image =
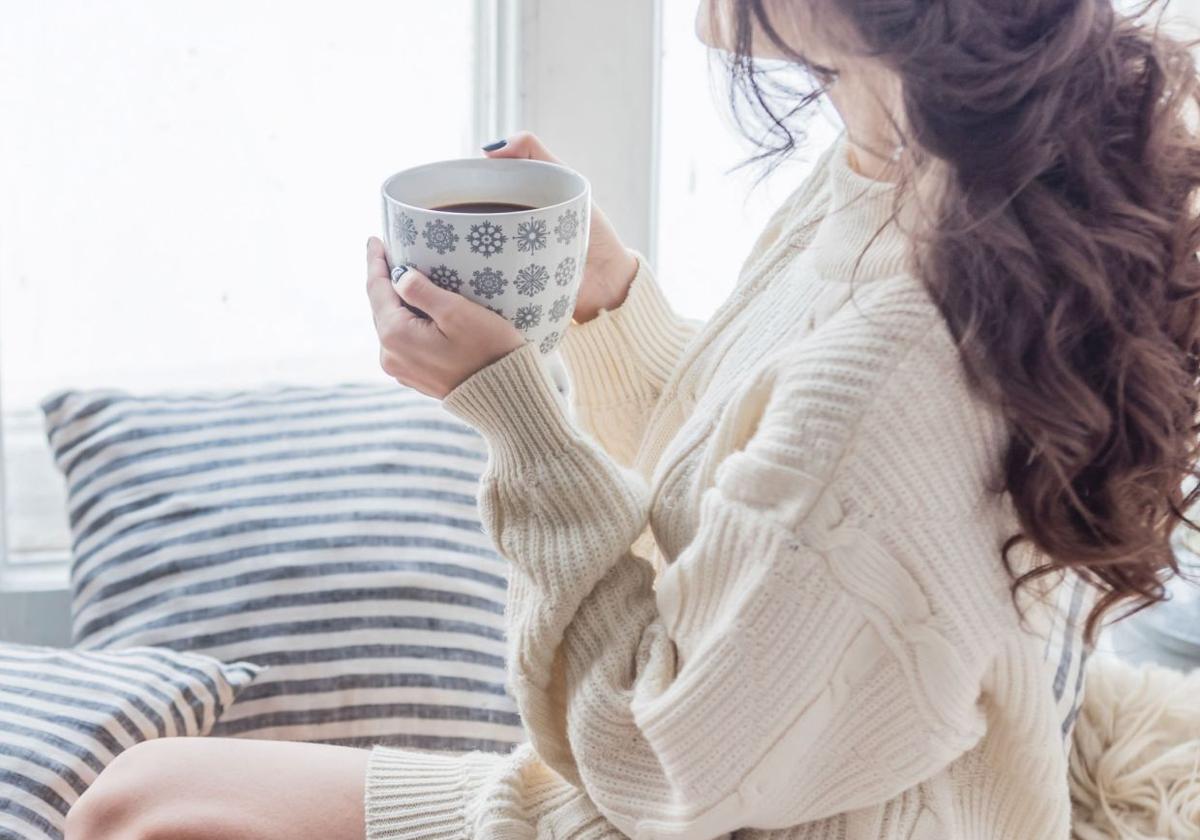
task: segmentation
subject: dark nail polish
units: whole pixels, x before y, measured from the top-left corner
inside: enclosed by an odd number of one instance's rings
[[[391,272],[391,280],[393,284],[398,283],[403,276],[409,271],[409,266],[405,265],[400,265],[393,268]]]
[[[492,152],[504,148],[509,142],[505,139],[500,139],[482,147],[484,152]]]

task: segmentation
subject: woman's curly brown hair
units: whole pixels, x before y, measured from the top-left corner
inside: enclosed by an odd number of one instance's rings
[[[938,187],[913,244],[912,267],[932,294],[955,338],[972,385],[1003,412],[1012,434],[1004,458],[1004,488],[1011,494],[1021,530],[1004,543],[1003,558],[1014,578],[1013,591],[1043,575],[1074,568],[1102,592],[1087,620],[1086,637],[1093,641],[1104,616],[1121,604],[1131,612],[1164,599],[1164,582],[1177,568],[1171,534],[1181,523],[1200,531],[1186,516],[1200,494],[1196,484],[1200,347],[1200,227],[1195,200],[1200,180],[1200,145],[1195,128],[1200,89],[1190,46],[1160,30],[1154,0],[1128,16],[1104,0],[732,0],[733,48],[728,54],[735,117],[762,151],[750,160],[776,163],[794,149],[803,131],[792,123],[836,78],[836,71],[811,64],[772,24],[802,4],[815,19],[834,14],[850,24],[855,50],[892,71],[901,82],[902,112],[896,115],[910,173],[938,168]],[[752,56],[754,37],[765,37],[795,65],[807,69],[808,86],[786,83]],[[1022,541],[1031,541],[1047,560],[1032,571],[1015,573],[1008,554]],[[763,120],[752,134],[741,109],[748,103]]]

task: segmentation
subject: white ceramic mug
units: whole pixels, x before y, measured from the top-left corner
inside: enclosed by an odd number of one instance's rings
[[[543,352],[560,391],[566,394],[566,372],[557,348],[571,322],[587,252],[590,224],[591,190],[587,179],[565,166],[534,160],[474,158],[431,163],[405,170],[388,178],[382,186],[385,239],[391,266],[412,265],[441,287],[455,291],[506,318]],[[500,203],[530,208],[493,212],[465,212],[437,209],[467,203]]]

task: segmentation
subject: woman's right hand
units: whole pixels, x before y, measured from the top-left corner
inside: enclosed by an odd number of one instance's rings
[[[600,309],[615,309],[623,302],[638,268],[638,258],[624,246],[606,216],[593,201],[591,212],[589,246],[581,284],[574,312],[574,320],[581,323],[595,318]],[[523,131],[506,138],[506,145],[493,151],[484,151],[489,158],[526,158],[562,164],[544,146],[534,134]]]

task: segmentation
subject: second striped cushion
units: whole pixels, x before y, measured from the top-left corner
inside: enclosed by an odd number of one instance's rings
[[[138,743],[157,738],[207,735],[244,686],[252,682],[259,669],[244,663],[223,664],[206,657],[149,649],[135,649],[110,653],[78,652],[0,643],[0,840],[61,840],[68,811],[100,773],[119,754]]]

